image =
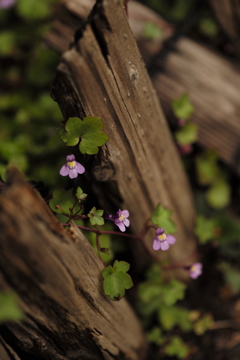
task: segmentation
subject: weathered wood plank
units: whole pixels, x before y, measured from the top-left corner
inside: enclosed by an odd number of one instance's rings
[[[111,301],[103,294],[101,270],[103,266],[89,243],[78,229],[73,227],[74,242],[58,222],[37,192],[26,184],[16,171],[11,171],[9,181],[9,185],[0,200],[0,290],[12,289],[17,293],[20,299],[20,304],[26,315],[22,322],[9,324],[8,327],[15,337],[18,347],[37,358],[50,360],[95,359],[117,360],[128,359],[137,360],[145,358],[146,345],[140,324],[124,298],[118,302]]]
[[[171,102],[185,92],[189,93],[191,99],[196,109],[191,119],[199,125],[199,142],[205,147],[216,150],[224,161],[230,165],[236,171],[240,174],[240,144],[239,140],[240,136],[240,124],[239,120],[240,112],[240,72],[239,65],[229,61],[218,54],[188,39],[183,39],[177,44],[176,51],[170,54],[164,66],[164,72],[156,74],[153,80],[153,83],[161,100],[164,111],[168,118],[171,119],[173,115],[171,108]]]
[[[153,11],[145,6],[135,1],[131,0],[128,4],[129,24],[135,37],[142,56],[146,65],[151,60],[153,55],[158,53],[161,49],[165,40],[172,35],[174,28]],[[68,50],[70,45],[74,40],[74,35],[76,31],[87,17],[96,1],[94,0],[59,0],[59,5],[57,9],[51,30],[47,34],[45,38],[47,44],[51,47],[62,53]],[[162,35],[161,38],[146,38],[143,36],[146,22],[151,22],[161,27],[162,31]]]
[[[4,340],[0,335],[0,359],[3,360],[21,360],[15,352]]]
[[[98,188],[100,195],[105,197],[105,204],[110,200],[115,202],[116,208],[121,207],[130,211],[131,217],[132,230],[137,233],[141,230],[144,222],[150,215],[159,202],[174,211],[173,216],[178,228],[177,237],[177,242],[168,254],[173,261],[190,260],[195,248],[193,232],[195,214],[192,198],[187,179],[154,90],[148,76],[134,38],[129,27],[121,1],[115,0],[110,2],[103,0],[98,2],[75,45],[63,55],[52,90],[53,95],[60,107],[65,119],[74,116],[82,117],[87,116],[99,116],[103,119],[105,132],[109,135],[110,139],[96,160],[95,166],[92,170],[92,178],[106,183],[98,183]],[[148,244],[150,248],[153,240],[153,233],[148,238]]]
[[[240,0],[209,0],[212,6],[217,19],[222,27],[226,33],[231,39],[236,51],[237,56],[240,57]]]

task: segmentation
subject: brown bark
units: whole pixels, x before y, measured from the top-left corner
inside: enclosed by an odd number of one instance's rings
[[[117,0],[109,1],[102,0],[98,2],[75,45],[63,55],[52,90],[53,95],[60,107],[65,119],[75,116],[82,118],[86,116],[100,116],[104,123],[104,130],[110,138],[107,144],[96,158],[96,163],[92,170],[92,178],[98,180],[98,191],[104,198],[105,205],[109,199],[115,202],[115,209],[121,208],[130,210],[132,229],[136,234],[140,231],[144,223],[159,202],[164,206],[174,211],[173,217],[176,222],[178,230],[176,236],[178,240],[168,253],[173,261],[191,261],[195,247],[193,232],[195,213],[188,183],[179,157],[166,122],[160,108],[159,103],[146,71],[145,67],[132,34],[121,2]],[[151,248],[154,235],[148,236],[148,244]]]
[[[240,0],[209,0],[212,6],[217,19],[222,27],[226,33],[231,39],[236,51],[237,56],[240,57]]]
[[[101,273],[103,266],[86,239],[76,227],[72,226],[72,235],[67,234],[37,192],[27,185],[16,170],[12,170],[9,179],[9,185],[0,200],[0,290],[13,290],[18,294],[21,306],[25,313],[24,320],[18,323],[12,323],[7,325],[15,339],[16,347],[38,359],[56,360],[89,359],[104,359],[108,360],[119,359],[139,360],[145,358],[146,344],[139,323],[125,299],[115,303],[103,294]]]

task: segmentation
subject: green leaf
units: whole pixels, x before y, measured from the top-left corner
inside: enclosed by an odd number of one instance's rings
[[[161,204],[158,204],[157,208],[156,208],[151,217],[152,222],[160,228],[164,228],[166,233],[168,234],[173,233],[176,231],[176,227],[174,222],[170,219],[172,215],[172,211],[164,208]]]
[[[214,183],[206,193],[206,199],[207,201],[213,208],[218,210],[223,208],[230,204],[230,199],[231,191],[230,187],[226,181],[222,179],[223,180],[220,179]]]
[[[223,273],[225,281],[230,288],[233,294],[236,295],[240,290],[240,270],[237,268],[231,266],[227,263],[225,262],[223,262],[219,264],[218,269]]]
[[[82,191],[81,187],[78,187],[76,192],[76,196],[79,202],[83,201],[84,200],[85,200],[88,195],[88,194],[83,193],[83,189]]]
[[[157,344],[155,345],[160,345],[164,343],[165,339],[162,334],[162,332],[160,328],[158,327],[154,327],[152,330],[147,333],[147,341],[153,343]]]
[[[0,52],[1,56],[3,56],[10,55],[13,50],[15,46],[17,41],[16,36],[13,31],[2,31],[0,35]]]
[[[215,180],[219,178],[220,174],[220,170],[217,164],[218,156],[215,151],[205,151],[196,161],[196,168],[197,172],[198,180],[201,185],[211,185]]]
[[[23,312],[20,308],[17,303],[17,296],[13,293],[2,293],[4,292],[0,293],[0,322],[9,321],[17,321],[22,319],[23,317]]]
[[[215,21],[214,22],[213,18],[207,17],[200,19],[199,27],[200,31],[204,34],[208,36],[213,37],[219,34],[219,28]]]
[[[204,216],[200,215],[197,218],[196,224],[195,233],[199,240],[202,245],[210,240],[212,240],[215,238],[215,234],[217,227],[217,225],[216,220],[212,219],[205,218]]]
[[[163,32],[161,27],[155,23],[149,21],[144,23],[143,37],[146,39],[161,39],[162,35]]]
[[[110,256],[110,250],[107,248],[100,248],[100,252],[102,252],[102,253]]]
[[[82,154],[86,154],[93,155],[98,153],[98,147],[103,145],[107,142],[109,138],[106,134],[102,133],[91,133],[87,134],[84,134],[80,143],[79,149]]]
[[[125,273],[129,271],[130,267],[130,264],[124,261],[120,261],[116,260],[114,263],[113,268],[115,271],[120,272],[125,272]]]
[[[174,309],[174,307],[170,307],[163,305],[161,305],[158,312],[158,317],[160,325],[166,330],[170,330],[173,329],[176,324],[176,319]]]
[[[125,273],[129,268],[129,264],[126,263],[121,261],[119,262],[116,260],[114,263],[113,267],[111,266],[106,267],[102,272],[102,274],[104,278],[104,283],[103,285],[105,294],[109,296],[111,300],[119,300],[125,295],[125,291],[126,289],[130,289],[133,285],[132,280],[129,274]]]
[[[179,281],[174,279],[171,279],[169,283],[166,285],[164,285],[163,290],[164,300],[165,305],[170,306],[174,305],[177,301],[184,298],[185,293],[186,285]]]
[[[53,1],[45,0],[38,1],[32,0],[18,0],[16,3],[16,8],[19,15],[24,19],[33,21],[43,19],[47,18],[46,17],[51,15],[51,2]]]
[[[183,331],[190,331],[192,327],[191,320],[190,322],[189,315],[189,311],[185,309],[181,308],[177,306],[167,306],[163,304],[160,303],[158,314],[159,324],[166,330],[170,330],[174,328],[174,327],[178,325]]]
[[[70,214],[70,210],[69,209],[74,207],[74,213],[75,213],[80,210],[79,203],[76,203],[76,198],[74,193],[74,189],[71,189],[67,191],[63,188],[59,187],[61,188],[57,188],[53,191],[52,198],[49,203],[49,208],[50,206],[51,210],[57,213],[61,214],[63,213]],[[60,205],[60,208],[56,207]]]
[[[197,141],[198,137],[198,127],[196,124],[192,123],[188,122],[190,123],[185,124],[179,131],[175,132],[175,134],[176,140],[179,145],[188,145],[193,143]]]
[[[214,322],[213,318],[211,314],[206,314],[200,319],[194,323],[193,328],[194,332],[198,335],[202,335],[208,330],[212,328]]]
[[[90,212],[89,212],[87,216],[89,217],[91,224],[91,225],[95,226],[93,225],[98,225],[100,226],[104,224],[104,220],[102,216],[104,212],[104,210],[97,210],[96,207],[93,207]]]
[[[188,355],[189,351],[189,350],[188,346],[184,343],[180,337],[176,336],[173,336],[169,344],[164,347],[164,351],[166,355],[171,356],[175,356],[179,358],[179,359],[183,359]]]
[[[190,104],[189,95],[186,93],[179,98],[173,101],[172,104],[173,111],[176,117],[180,119],[188,120],[194,111],[195,109],[191,103]]]
[[[86,153],[91,155],[98,153],[98,147],[103,145],[107,142],[109,138],[105,133],[101,132],[103,128],[103,124],[101,118],[97,117],[87,117],[82,120],[78,118],[71,118],[66,122],[65,128],[67,132],[61,135],[61,139],[65,142],[67,146],[73,146],[77,145],[80,139],[79,149],[81,153],[85,154]]]

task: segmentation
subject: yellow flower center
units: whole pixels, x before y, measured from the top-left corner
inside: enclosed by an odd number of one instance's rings
[[[120,222],[121,221],[124,221],[125,219],[125,217],[122,213],[119,217]]]
[[[194,272],[198,270],[197,269],[196,265],[192,265],[190,269],[190,271]]]
[[[67,166],[72,169],[73,168],[76,166],[76,162],[74,161],[70,161],[72,162],[69,162],[68,161]]]
[[[162,234],[158,236],[158,238],[161,242],[162,241],[166,240],[166,235],[164,234]]]

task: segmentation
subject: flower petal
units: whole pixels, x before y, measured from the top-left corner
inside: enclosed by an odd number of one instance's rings
[[[69,175],[69,168],[65,163],[65,166],[64,164],[60,170],[60,174],[61,176],[65,176]]]
[[[164,251],[168,250],[170,246],[169,245],[167,241],[166,240],[164,241],[159,242],[161,243],[161,249]]]
[[[72,168],[74,169],[69,169],[69,177],[72,179],[78,177],[78,174],[76,168]]]
[[[158,228],[156,231],[156,236],[162,235],[164,232],[164,228]]]
[[[167,240],[168,244],[172,244],[171,245],[175,243],[176,242],[176,238],[174,236],[170,235],[166,235],[166,242]]]
[[[127,227],[129,227],[130,223],[129,219],[125,219],[123,222],[123,224]]]
[[[76,166],[75,167],[76,171],[80,174],[83,174],[85,171],[84,165],[83,167],[79,162],[76,162]]]
[[[160,249],[161,247],[161,242],[157,239],[155,238],[153,242],[153,249],[156,251]]]
[[[121,212],[122,216],[123,214],[125,218],[128,218],[129,216],[129,211],[127,210],[122,210]]]
[[[115,226],[116,225],[119,227],[120,231],[125,232],[126,229],[123,223],[124,222],[117,222],[117,219],[115,222]]]
[[[75,157],[72,153],[70,156],[69,154],[66,158],[67,162],[71,162],[75,160]]]

